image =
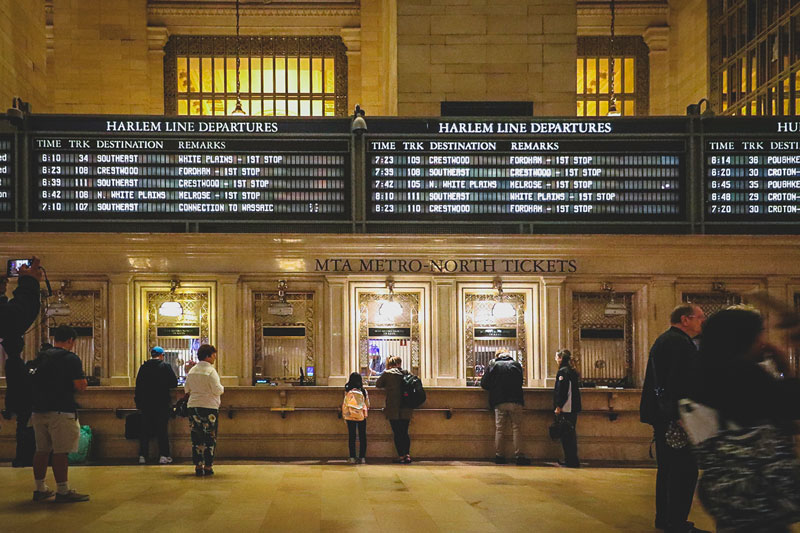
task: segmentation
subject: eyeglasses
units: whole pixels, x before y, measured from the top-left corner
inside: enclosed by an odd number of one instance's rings
[[[708,318],[704,315],[684,315],[688,318],[696,318],[703,319]]]

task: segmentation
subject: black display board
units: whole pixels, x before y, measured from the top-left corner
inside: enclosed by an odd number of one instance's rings
[[[507,221],[555,220],[572,221],[680,221],[686,218],[686,185],[687,121],[682,119],[554,120],[397,119],[370,121],[366,142],[367,220],[468,220]]]
[[[767,222],[800,221],[800,121],[793,117],[778,118],[711,118],[703,120],[703,176],[705,218],[709,221],[762,221]]]
[[[350,219],[350,149],[349,120],[237,120],[206,118],[120,117],[83,117],[39,116],[29,120],[31,181],[30,210],[32,219],[114,219],[249,221],[297,220],[304,221]]]
[[[14,156],[15,152],[14,139],[14,135],[4,135],[0,134],[0,219],[9,219],[14,217],[14,191],[15,187]]]

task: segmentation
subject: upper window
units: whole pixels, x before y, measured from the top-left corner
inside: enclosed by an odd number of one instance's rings
[[[253,116],[347,116],[347,61],[343,41],[338,37],[241,37],[238,44],[240,92],[244,112]],[[164,69],[165,111],[166,115],[208,115],[223,116],[231,114],[235,106],[237,97],[236,78],[237,37],[191,36],[171,36],[165,48]]]
[[[711,0],[709,17],[711,32],[710,51],[711,73],[711,99],[715,109],[724,114],[756,116],[767,115],[800,115],[800,2],[785,0]]]
[[[649,106],[649,72],[648,49],[642,37],[615,37],[612,50],[610,37],[578,37],[577,70],[577,116],[607,116],[611,90],[611,58],[614,57],[614,92],[617,102],[617,109],[623,116],[647,115]]]

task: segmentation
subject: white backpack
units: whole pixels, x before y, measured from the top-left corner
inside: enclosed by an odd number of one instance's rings
[[[361,421],[366,418],[368,409],[365,396],[359,389],[352,389],[346,392],[342,406],[342,415],[345,420],[356,421]]]

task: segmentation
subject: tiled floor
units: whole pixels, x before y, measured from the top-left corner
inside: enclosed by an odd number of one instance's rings
[[[174,531],[243,533],[247,531],[400,532],[492,532],[496,531],[593,533],[619,531],[652,531],[655,469],[584,468],[578,471],[549,466],[524,467],[491,465],[487,463],[421,462],[406,466],[383,464],[351,465],[341,462],[314,463],[310,462],[274,463],[219,463],[213,478],[195,478],[191,465],[71,467],[70,480],[74,489],[91,493],[91,502],[65,505],[31,502],[32,470],[0,467],[0,532],[135,531]],[[690,517],[701,527],[713,530],[712,523],[697,501]],[[48,484],[53,487],[52,472],[48,472]]]

